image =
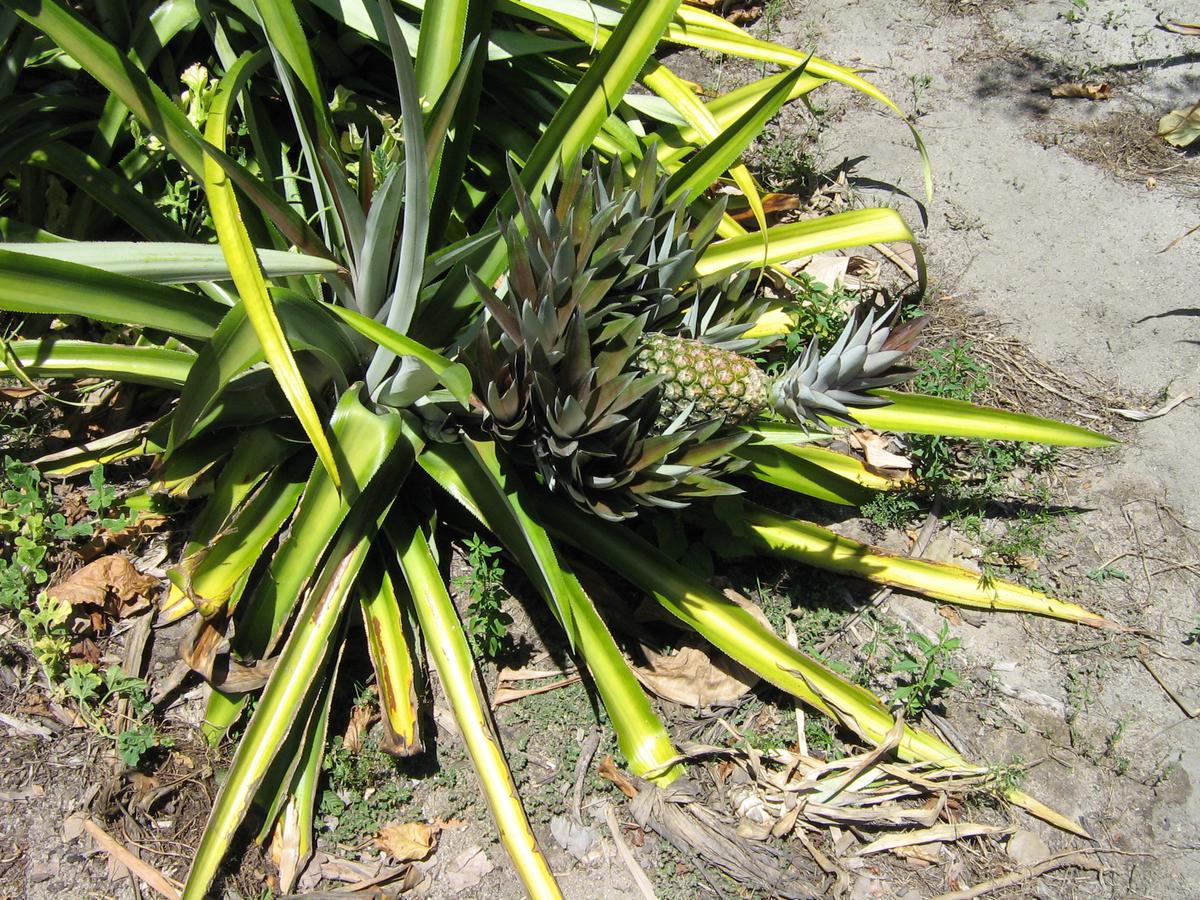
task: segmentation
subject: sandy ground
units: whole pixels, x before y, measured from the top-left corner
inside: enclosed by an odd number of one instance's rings
[[[1180,171],[1160,173],[1152,190],[1104,127],[1118,117],[1134,115],[1151,127],[1165,111],[1195,102],[1200,84],[1200,41],[1154,29],[1157,12],[1186,19],[1193,5],[1091,2],[1081,23],[1062,18],[1074,7],[1065,0],[1011,4],[946,0],[906,3],[841,1],[788,5],[775,27],[778,39],[802,48],[812,41],[826,58],[873,69],[869,77],[918,118],[933,161],[937,191],[920,234],[932,271],[931,307],[944,295],[1003,320],[1004,328],[1061,371],[1091,372],[1144,402],[1200,391],[1199,244],[1196,234],[1164,253],[1164,248],[1200,222],[1195,186]],[[1047,755],[1029,784],[1045,800],[1082,817],[1104,844],[1149,855],[1108,860],[1121,877],[1039,888],[1051,895],[1185,897],[1200,896],[1199,723],[1184,716],[1126,646],[1094,647],[1095,638],[996,616],[983,626],[960,629],[967,653],[1009,687],[1035,690],[1044,697],[1042,739],[983,725],[988,716],[964,717],[959,732],[982,753]],[[1114,594],[1082,579],[1085,599],[1156,636],[1154,668],[1187,699],[1200,699],[1196,654],[1181,641],[1198,614],[1196,579],[1171,565],[1196,563],[1200,521],[1200,418],[1193,400],[1142,426],[1119,455],[1091,470],[1071,488],[1073,501],[1090,509],[1063,540],[1063,557],[1094,561],[1142,551],[1162,559],[1144,567],[1125,556],[1131,581]],[[866,156],[857,171],[923,197],[910,140],[902,127],[877,110],[854,110],[820,134],[821,160]],[[1081,79],[1112,83],[1113,99],[1104,103],[1049,98],[1049,85]],[[1124,774],[1086,746],[1121,727],[1117,745],[1130,762]],[[923,221],[919,204],[864,186],[875,201],[897,205],[914,225]],[[1076,724],[1093,737],[1064,735],[1060,715],[1082,707]],[[917,620],[932,615],[924,603],[899,601]],[[1115,155],[1116,167],[1080,160]],[[1077,692],[1080,679],[1090,681],[1084,703]]]

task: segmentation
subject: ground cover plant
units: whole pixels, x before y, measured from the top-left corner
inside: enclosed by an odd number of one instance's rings
[[[923,434],[1101,447],[1108,439],[1077,427],[894,389],[918,328],[880,310],[857,313],[841,331],[808,342],[783,339],[800,316],[774,264],[824,249],[913,238],[894,210],[872,208],[767,228],[757,188],[738,158],[782,105],[834,80],[888,103],[852,71],[748,36],[718,18],[675,3],[574,4],[320,3],[164,4],[145,15],[22,0],[2,4],[10,105],[6,112],[0,306],[12,314],[3,367],[18,381],[99,379],[132,385],[143,422],[40,461],[42,474],[67,475],[149,454],[157,467],[143,497],[206,494],[160,609],[161,620],[196,619],[182,656],[211,686],[204,732],[219,742],[261,687],[199,847],[183,896],[204,897],[252,808],[259,837],[281,846],[281,885],[289,888],[308,855],[334,689],[344,660],[364,643],[375,671],[388,753],[416,754],[423,744],[418,697],[423,644],[450,703],[502,839],[531,896],[558,895],[532,833],[474,678],[473,652],[491,656],[503,638],[494,595],[494,540],[547,603],[603,703],[630,773],[664,787],[681,775],[685,764],[571,565],[580,554],[611,568],[729,656],[864,739],[953,778],[989,778],[936,737],[907,725],[870,693],[794,647],[657,546],[656,516],[718,516],[730,547],[852,574],[951,603],[1040,614],[1103,628],[1113,624],[1069,602],[949,566],[895,557],[740,498],[739,484],[757,481],[834,504],[857,507],[896,483],[826,445],[844,423]],[[667,42],[745,56],[783,70],[706,103],[653,55]],[[447,594],[446,541],[464,513],[471,519],[474,617],[465,631]],[[932,645],[901,705],[922,706],[948,677]],[[720,180],[740,188],[759,228],[747,232],[710,189]],[[16,522],[5,531],[28,589],[45,579]],[[831,801],[850,762],[811,771]],[[93,685],[97,672],[77,672],[90,704],[131,688]],[[1009,799],[1068,828],[1071,823],[1010,786]]]

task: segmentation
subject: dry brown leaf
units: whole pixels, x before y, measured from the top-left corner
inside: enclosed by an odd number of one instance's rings
[[[629,777],[617,767],[612,755],[605,757],[598,766],[598,774],[615,785],[627,798],[632,799],[638,795],[638,791]]]
[[[762,11],[760,7],[741,7],[732,9],[724,16],[728,21],[736,25],[747,25],[756,22],[761,16]]]
[[[229,693],[244,693],[257,690],[264,686],[274,668],[277,657],[258,661],[250,665],[244,664],[232,658],[228,631],[231,627],[227,619],[214,618],[210,619],[198,619],[190,635],[180,642],[179,650],[182,660],[211,684]]]
[[[134,544],[140,539],[161,530],[169,521],[169,517],[160,514],[144,512],[139,514],[135,519],[119,531],[101,529],[85,544],[79,548],[80,555],[86,560],[93,560],[105,551],[124,549]]]
[[[38,389],[30,388],[24,388],[6,387],[0,389],[0,399],[11,400],[15,400],[24,399],[39,393]]]
[[[921,830],[892,834],[879,838],[860,848],[855,852],[855,856],[865,856],[884,851],[893,851],[902,847],[909,847],[928,843],[957,841],[968,837],[1005,835],[1014,831],[1012,827],[970,823],[943,823]]]
[[[737,25],[748,25],[758,20],[762,14],[762,5],[756,0],[704,0],[684,0],[687,4],[714,14],[722,16],[728,21]]]
[[[863,452],[866,464],[874,469],[908,470],[912,469],[912,462],[908,458],[889,451],[890,439],[882,434],[867,430],[859,430],[850,434],[850,443]]]
[[[316,873],[320,878],[350,883],[365,881],[377,877],[382,869],[382,859],[373,863],[367,863],[331,856],[319,851],[313,858],[313,862],[305,875]]]
[[[1006,851],[1010,858],[1019,866],[1031,866],[1051,855],[1048,847],[1044,841],[1036,832],[1026,829],[1020,829],[1011,836],[1006,845]]]
[[[799,198],[792,194],[777,193],[773,192],[762,195],[763,211],[768,220],[779,216],[786,212],[799,209],[801,204]],[[746,207],[731,212],[730,215],[741,225],[749,227],[755,222],[755,216],[752,208]]]
[[[1073,82],[1056,85],[1050,89],[1050,96],[1054,98],[1062,98],[1085,99],[1093,101],[1105,101],[1111,99],[1112,89],[1110,83],[1086,82]]]
[[[481,847],[472,846],[461,853],[448,864],[444,873],[438,880],[438,887],[450,896],[473,888],[496,867]]]
[[[5,713],[0,713],[0,724],[10,735],[27,736],[47,738],[53,734],[49,729],[40,724],[24,720]]]
[[[818,254],[808,259],[800,269],[815,281],[826,285],[832,288],[839,282],[845,282],[851,257],[842,255],[824,254]]]
[[[11,802],[25,801],[42,798],[45,794],[45,789],[42,785],[31,783],[25,787],[12,790],[6,790],[0,791],[0,802]]]
[[[217,656],[228,654],[230,645],[226,632],[229,620],[222,618],[204,619],[198,617],[190,632],[179,644],[180,656],[188,666],[207,680],[211,681]]]
[[[343,746],[352,753],[357,753],[362,747],[364,740],[371,725],[378,717],[374,711],[374,707],[368,704],[354,706],[343,737]]]
[[[76,810],[69,815],[64,819],[61,837],[64,842],[68,842],[78,839],[84,832],[84,823],[87,817],[85,812],[81,810]]]
[[[896,856],[925,863],[936,864],[941,862],[940,852],[936,845],[914,845],[912,846],[894,848],[891,852]]]
[[[433,851],[439,830],[438,825],[430,825],[422,822],[400,823],[390,823],[382,828],[373,841],[396,862],[408,862],[425,859]]]
[[[945,605],[940,605],[936,608],[939,615],[940,615],[950,623],[957,626],[963,624],[963,620],[958,610],[951,606]]]
[[[675,653],[662,653],[643,645],[647,666],[632,666],[636,676],[642,684],[658,696],[680,704],[695,707],[731,704],[752,689],[759,680],[758,676],[717,651],[693,634],[682,637]],[[736,592],[727,589],[726,596],[747,610],[769,629],[771,625],[759,608]]]
[[[104,632],[112,620],[122,619],[150,606],[151,596],[159,584],[155,578],[141,574],[124,556],[110,555],[92,562],[49,590],[50,594],[72,606],[78,617],[88,620],[92,631]]]
[[[274,827],[269,847],[270,856],[276,867],[278,874],[278,888],[281,893],[291,893],[311,856],[311,850],[302,839],[298,805],[293,798],[287,802]]]
[[[1128,420],[1138,422],[1146,421],[1164,416],[1183,403],[1193,398],[1192,394],[1183,393],[1162,404],[1154,410],[1149,411],[1143,410],[1116,408],[1110,408],[1111,411]]]
[[[507,682],[553,678],[560,678],[568,674],[572,670],[562,669],[542,669],[528,668],[514,669],[507,667],[502,667],[497,674],[497,681],[502,682]]]
[[[501,705],[535,695],[550,692],[576,683],[582,680],[580,674],[574,674],[558,681],[532,688],[524,689],[511,688],[502,686],[492,693],[491,704],[493,710]]]

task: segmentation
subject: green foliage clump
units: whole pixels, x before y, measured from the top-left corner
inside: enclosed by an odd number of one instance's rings
[[[318,809],[322,816],[336,817],[336,823],[326,833],[333,843],[355,842],[366,836],[376,834],[382,826],[399,817],[412,798],[412,791],[404,779],[397,760],[382,750],[374,737],[368,736],[357,750],[349,749],[340,735],[334,737],[327,749],[322,763],[328,784],[319,796]]]
[[[960,648],[961,640],[948,634],[948,623],[944,623],[934,640],[914,631],[907,635],[908,646],[895,648],[896,652],[891,664],[893,673],[901,676],[905,680],[892,693],[893,706],[901,708],[909,719],[917,716],[953,688],[961,684],[961,679],[952,667],[951,654]]]
[[[487,544],[477,533],[465,542],[468,572],[454,579],[455,588],[466,593],[469,599],[467,627],[468,637],[475,652],[490,659],[495,659],[509,646],[510,640],[508,630],[514,620],[502,607],[508,595],[503,583],[505,571],[497,559],[501,548]]]
[[[149,717],[152,712],[148,684],[144,679],[126,674],[120,666],[111,665],[101,671],[89,663],[71,663],[60,689],[75,703],[83,720],[100,735],[113,741],[123,762],[132,769],[141,765],[147,754],[157,748],[168,748],[174,745],[173,739],[160,733]],[[120,700],[128,701],[128,715],[114,727],[109,721],[116,718],[116,706]]]
[[[104,466],[95,466],[89,477],[90,492],[84,498],[91,515],[72,523],[60,508],[57,499],[43,482],[37,468],[5,455],[0,479],[0,609],[18,612],[29,606],[35,588],[47,583],[50,576],[47,559],[56,542],[70,542],[80,538],[91,538],[99,529],[119,531],[130,521],[125,515],[110,515],[116,502],[116,491],[105,481]]]

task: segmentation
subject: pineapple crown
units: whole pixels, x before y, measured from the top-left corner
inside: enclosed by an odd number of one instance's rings
[[[745,275],[703,289],[692,283],[696,259],[713,236],[723,208],[718,206],[697,221],[679,201],[668,203],[651,153],[630,177],[615,163],[604,177],[598,165],[585,174],[579,165],[566,171],[556,195],[533,200],[513,177],[519,215],[500,224],[509,255],[509,271],[499,293],[471,276],[488,313],[464,358],[478,388],[479,423],[514,459],[537,472],[545,484],[606,519],[624,520],[645,506],[680,507],[695,498],[736,492],[718,476],[745,464],[728,455],[747,435],[719,433],[722,421],[658,423],[661,378],[640,371],[634,361],[645,332],[667,330],[736,343],[747,326],[737,324],[753,300],[747,296]]]
[[[838,338],[828,351],[821,353],[817,337],[813,337],[803,354],[771,384],[770,405],[780,415],[802,425],[830,417],[851,425],[856,425],[851,408],[878,407],[890,403],[886,398],[864,393],[872,389],[895,385],[912,377],[914,370],[897,365],[914,347],[925,320],[921,318],[895,325],[899,307],[898,303],[880,315],[871,307],[861,306],[853,312]]]

